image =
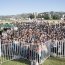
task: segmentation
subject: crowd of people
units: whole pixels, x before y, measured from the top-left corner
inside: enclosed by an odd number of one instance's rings
[[[54,39],[60,40],[64,38],[65,38],[65,29],[63,24],[58,25],[60,24],[54,25],[50,25],[47,23],[43,24],[31,23],[18,23],[14,24],[18,27],[18,31],[17,29],[16,31],[12,29],[13,30],[10,29],[6,30],[5,28],[2,34],[2,36],[0,36],[2,40],[2,43],[10,43],[14,40],[16,40],[20,42],[21,44],[21,42],[26,43],[24,42],[34,44],[39,44],[43,43],[48,40],[51,39],[53,40]]]
[[[65,24],[64,23],[56,24],[51,24],[51,25],[47,22],[40,23],[34,22],[26,22],[28,23],[24,22],[22,23],[12,23],[16,26],[17,26],[18,29],[14,30],[13,28],[4,28],[2,32],[1,34],[0,32],[0,35],[1,43],[6,45],[9,44],[13,43],[18,44],[22,45],[20,46],[25,45],[29,45],[31,50],[32,47],[34,51],[35,49],[39,54],[39,55],[43,60],[44,56],[43,55],[45,55],[43,50],[45,50],[47,52],[48,49],[46,45],[49,45],[45,43],[47,41],[51,39],[52,41],[55,40],[61,40],[65,38]],[[41,54],[40,56],[41,51],[42,49],[42,56]],[[33,46],[30,46],[31,45]]]
[[[43,45],[46,45],[45,42],[51,39],[52,41],[55,40],[60,40],[65,38],[65,24],[63,23],[50,25],[47,21],[47,23],[43,22],[41,25],[41,23],[37,24],[37,22],[30,22],[24,23],[26,22],[22,23],[16,23],[13,25],[17,26],[18,29],[16,30],[10,28],[6,29],[5,27],[2,33],[2,35],[0,35],[1,40],[2,38],[1,43],[3,44],[16,43],[16,44],[25,45],[36,45],[40,46],[41,44],[41,49]]]

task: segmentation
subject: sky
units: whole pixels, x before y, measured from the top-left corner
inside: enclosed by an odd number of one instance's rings
[[[27,13],[40,12],[44,12],[47,11],[45,12],[50,11],[64,11],[65,13],[65,0],[0,0],[0,15],[13,15],[18,14]]]

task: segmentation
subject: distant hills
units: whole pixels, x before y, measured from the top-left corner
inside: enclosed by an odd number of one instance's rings
[[[40,18],[49,19],[61,19],[64,14],[65,16],[65,12],[58,12],[50,11],[52,12],[48,12],[36,13],[38,12],[32,13],[26,13],[22,14],[12,15],[0,16],[0,20],[11,20],[12,18],[12,20],[16,19],[20,19],[25,18],[23,19],[28,18],[32,18],[30,19],[35,18],[36,15],[36,18]]]

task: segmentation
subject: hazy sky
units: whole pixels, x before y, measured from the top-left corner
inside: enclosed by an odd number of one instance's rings
[[[9,15],[16,14],[25,13],[34,12],[38,12],[51,11],[65,11],[65,0],[0,0],[0,15]]]

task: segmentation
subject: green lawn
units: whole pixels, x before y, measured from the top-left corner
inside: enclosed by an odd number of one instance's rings
[[[65,65],[65,59],[62,58],[62,59],[51,57],[47,59],[42,65]]]
[[[14,60],[6,62],[5,62],[1,65],[30,65],[30,62],[26,60],[22,59],[18,59],[20,60]]]
[[[58,58],[51,57],[47,59],[42,65],[65,65],[65,59],[60,58],[62,59]],[[5,62],[1,65],[30,65],[30,62],[26,60],[22,59],[18,59],[20,60],[14,60],[6,62]]]

